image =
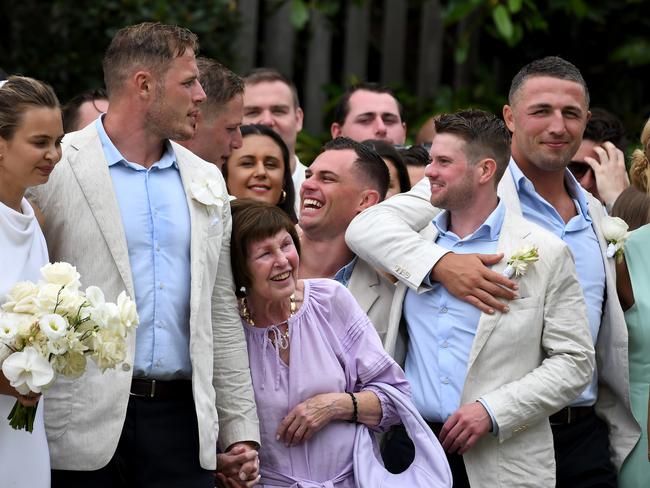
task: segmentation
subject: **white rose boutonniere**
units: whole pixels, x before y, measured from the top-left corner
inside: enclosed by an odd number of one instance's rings
[[[538,248],[535,246],[528,246],[514,253],[507,261],[507,265],[502,274],[508,278],[514,277],[518,278],[524,275],[529,265],[539,260]]]
[[[207,206],[212,206],[223,207],[225,200],[221,193],[221,186],[216,177],[206,174],[192,181],[190,185],[190,190],[192,198]]]
[[[602,222],[602,232],[604,237],[608,244],[606,254],[608,258],[615,257],[618,263],[623,259],[624,251],[624,242],[629,238],[628,225],[623,219],[616,217],[612,217],[606,216]]]

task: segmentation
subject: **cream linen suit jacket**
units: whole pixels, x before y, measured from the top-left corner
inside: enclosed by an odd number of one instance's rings
[[[201,467],[215,470],[217,438],[222,449],[237,441],[249,440],[259,442],[259,431],[244,336],[239,318],[233,287],[229,253],[230,247],[231,219],[226,187],[219,171],[184,148],[171,142],[186,193],[191,223],[191,281],[189,325],[192,372],[192,387],[198,421]],[[52,261],[66,261],[76,266],[82,278],[82,286],[97,285],[104,291],[107,300],[114,301],[123,289],[133,298],[134,292],[126,239],[108,167],[95,126],[91,124],[83,130],[66,135],[63,146],[63,158],[53,172],[48,183],[36,189],[31,196],[44,213],[46,222],[44,231]],[[45,396],[45,418],[52,468],[70,470],[96,470],[106,465],[114,454],[123,427],[129,395],[135,348],[135,333],[129,336],[126,362],[119,368],[102,373],[89,361],[89,370],[79,379],[71,380],[61,377]],[[206,175],[219,182],[224,199],[224,206],[205,206],[192,198],[188,185]]]
[[[430,204],[430,185],[425,177],[408,193],[398,195],[364,211],[353,220],[346,233],[346,241],[351,250],[375,267],[390,272],[411,288],[420,292],[425,290],[421,283],[435,264],[447,251],[414,232],[425,228],[439,211]],[[598,399],[595,407],[597,413],[608,425],[612,461],[618,470],[640,437],[640,429],[631,412],[629,395],[628,336],[623,313],[616,291],[614,260],[606,257],[607,244],[602,234],[601,223],[605,213],[601,203],[585,191],[588,200],[590,217],[601,248],[606,274],[606,292],[600,330],[595,348],[599,385]],[[498,195],[511,213],[522,215],[521,205],[511,172],[507,170],[498,186]]]
[[[520,299],[512,300],[508,314],[481,314],[468,360],[466,378],[461,397],[461,404],[470,403],[482,398],[488,403],[499,428],[497,437],[487,433],[463,456],[470,484],[476,487],[555,487],[555,466],[553,442],[548,416],[562,408],[581,393],[593,377],[594,353],[582,293],[568,247],[553,235],[515,214],[506,211],[496,251],[509,256],[526,246],[536,245],[539,249],[540,260],[530,266],[524,276],[518,278]],[[403,366],[406,353],[407,333],[402,318],[402,308],[407,286],[400,282],[395,293],[385,348]],[[438,235],[432,224],[419,234],[432,243]],[[507,265],[503,261],[493,268],[500,273]]]
[[[375,328],[383,344],[388,326],[388,320],[394,294],[395,286],[382,276],[364,260],[358,258],[350,277],[348,285],[348,289],[354,297],[364,312],[369,317]]]

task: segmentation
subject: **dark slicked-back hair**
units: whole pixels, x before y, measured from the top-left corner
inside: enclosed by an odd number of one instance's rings
[[[403,158],[396,148],[391,144],[383,140],[372,140],[368,139],[361,143],[373,149],[382,159],[391,161],[396,170],[398,178],[399,192],[401,193],[409,191],[411,188],[409,176]]]
[[[101,112],[95,104],[96,101],[101,100],[108,100],[108,98],[106,90],[102,88],[93,88],[78,94],[69,100],[64,106],[62,110],[63,118],[63,128],[65,133],[69,133],[76,129],[79,119],[79,108],[86,102],[92,102],[98,112]]]
[[[602,143],[608,141],[612,142],[620,150],[625,151],[627,147],[626,130],[621,120],[614,114],[602,108],[591,108],[591,117],[587,123],[582,139],[587,139],[598,143]]]
[[[486,158],[490,158],[495,160],[497,167],[495,174],[495,186],[498,184],[508,165],[511,154],[510,150],[511,136],[503,120],[491,113],[481,110],[471,109],[457,112],[453,114],[444,114],[435,120],[436,135],[446,133],[455,135],[466,142],[464,151],[469,163],[473,165]]]
[[[298,92],[296,87],[292,80],[273,68],[262,67],[254,69],[244,76],[244,82],[248,85],[253,85],[264,82],[274,82],[278,81],[283,83],[289,87],[293,96],[294,108],[299,108],[300,106]]]
[[[322,151],[335,150],[350,150],[354,151],[357,157],[354,163],[354,167],[360,177],[366,180],[371,187],[379,193],[380,201],[383,201],[387,192],[390,178],[388,169],[382,158],[371,148],[359,142],[353,140],[347,137],[338,137],[324,144]]]
[[[340,97],[334,109],[333,115],[334,121],[340,125],[344,124],[350,110],[350,98],[356,91],[363,90],[381,94],[387,94],[391,96],[395,99],[398,109],[401,121],[404,122],[404,111],[403,107],[391,89],[377,83],[365,82],[350,86]]]
[[[423,167],[431,163],[431,158],[429,153],[423,145],[419,144],[406,147],[399,147],[397,148],[406,166],[416,166]]]
[[[199,70],[199,81],[206,95],[206,99],[201,105],[200,109],[204,118],[210,119],[222,112],[226,104],[232,100],[236,95],[243,95],[244,89],[244,83],[242,78],[215,60],[204,57],[197,57],[197,66]]]
[[[281,151],[283,162],[283,184],[282,188],[285,193],[285,197],[276,205],[285,212],[294,223],[299,222],[295,212],[295,191],[289,162],[290,162],[289,150],[279,134],[269,127],[259,124],[249,124],[240,127],[243,141],[250,135],[261,135],[272,139]],[[228,179],[229,168],[228,161],[226,161],[221,168],[226,183]]]
[[[230,254],[233,276],[237,295],[243,296],[242,287],[251,288],[251,273],[247,265],[249,245],[256,243],[273,236],[284,230],[288,232],[292,239],[299,256],[300,254],[300,241],[293,222],[289,218],[286,213],[276,206],[250,199],[239,199],[231,201],[232,221],[231,248]]]
[[[116,33],[107,49],[103,61],[104,80],[109,96],[119,92],[126,80],[134,70],[142,69],[152,71],[161,76],[165,74],[172,60],[183,55],[189,49],[194,52],[198,52],[198,39],[196,35],[186,28],[154,22],[146,22],[130,26],[121,29]]]
[[[510,106],[513,104],[517,93],[528,78],[545,76],[575,82],[583,86],[587,106],[589,106],[590,97],[587,85],[582,75],[576,66],[560,57],[554,56],[548,56],[531,62],[523,67],[514,77],[512,81],[508,97]]]
[[[17,129],[22,125],[24,112],[33,107],[39,107],[57,109],[60,105],[57,97],[51,86],[41,81],[29,77],[17,76],[10,76],[0,89],[0,137],[6,140],[11,140]]]

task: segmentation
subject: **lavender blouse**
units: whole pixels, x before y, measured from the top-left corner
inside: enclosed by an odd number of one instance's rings
[[[263,487],[288,486],[307,488],[354,488],[352,457],[356,425],[342,421],[332,421],[309,440],[289,448],[276,439],[276,432],[282,420],[290,410],[303,401],[322,393],[371,390],[378,396],[382,409],[382,417],[377,429],[383,431],[400,420],[391,402],[380,390],[365,385],[371,382],[388,383],[410,396],[410,388],[402,370],[384,351],[373,326],[347,289],[335,281],[326,279],[305,280],[303,306],[288,320],[290,340],[290,364],[286,366],[268,335],[281,334],[276,325],[264,328],[250,326],[243,323],[247,342],[251,373],[260,424],[262,446],[259,454]]]

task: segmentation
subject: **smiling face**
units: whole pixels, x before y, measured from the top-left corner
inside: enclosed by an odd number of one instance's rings
[[[473,199],[477,185],[477,167],[470,164],[465,153],[466,142],[458,136],[448,133],[441,133],[434,136],[430,152],[432,162],[425,168],[425,175],[429,180],[431,191],[431,203],[436,207],[452,211],[465,209]]]
[[[244,108],[243,123],[264,125],[269,127],[279,134],[289,149],[291,155],[294,151],[298,132],[302,129],[303,117],[302,109],[295,106],[291,88],[285,83],[281,81],[263,81],[255,84],[246,84],[244,95]]]
[[[26,188],[46,183],[50,174],[61,157],[61,141],[63,134],[61,111],[57,108],[28,106],[22,114],[21,122],[15,131],[11,139],[6,140],[0,136],[0,187],[15,188],[23,192]]]
[[[332,138],[344,136],[360,142],[369,139],[384,140],[392,144],[404,144],[406,135],[406,127],[401,118],[397,102],[394,97],[387,93],[378,93],[371,91],[360,89],[352,93],[349,99],[349,111],[343,124],[333,123],[331,129]]]
[[[294,292],[296,287],[299,259],[297,251],[291,236],[285,229],[274,235],[248,245],[246,265],[251,278],[251,284],[247,293],[250,301],[255,304],[273,302],[277,302],[288,299]]]
[[[196,63],[194,52],[188,48],[183,55],[175,58],[171,61],[161,80],[155,83],[153,99],[146,115],[146,125],[149,130],[163,139],[184,140],[190,139],[195,134],[197,119],[199,115],[199,104],[205,100],[206,96],[198,80],[199,72]]]
[[[584,87],[576,82],[545,76],[537,76],[527,79],[515,94],[512,104],[504,106],[504,119],[512,134],[512,153],[513,157],[522,170],[530,169],[551,172],[564,170],[578,149],[589,115]]]
[[[187,145],[190,150],[203,159],[216,165],[220,168],[230,156],[232,151],[242,147],[242,138],[240,128],[242,122],[243,106],[242,95],[237,95],[229,101],[215,114],[205,114],[206,106],[201,107],[201,111],[195,135]]]
[[[305,173],[306,178],[300,189],[301,207],[299,223],[301,228],[313,238],[320,236],[334,236],[344,233],[352,219],[361,211],[362,190],[357,172],[354,167],[357,156],[353,149],[328,150],[320,154]]]
[[[234,150],[228,160],[227,186],[230,194],[238,198],[248,198],[276,205],[280,201],[283,188],[284,162],[281,148],[269,136],[252,134],[243,139],[242,147]]]

